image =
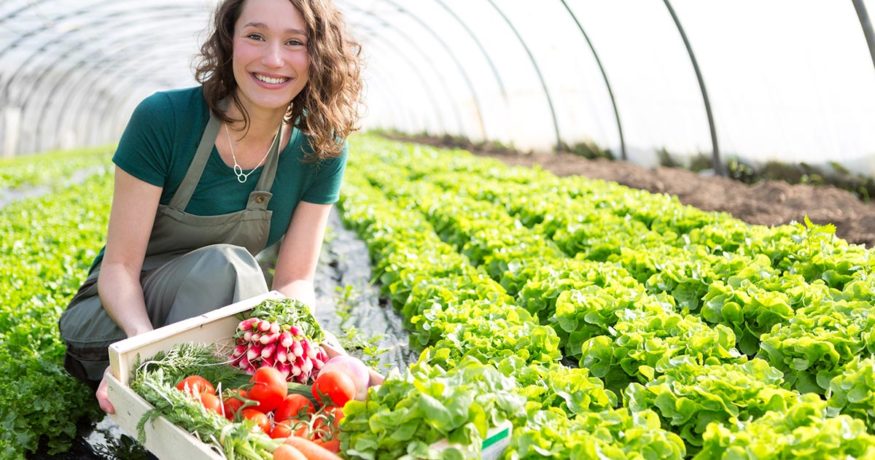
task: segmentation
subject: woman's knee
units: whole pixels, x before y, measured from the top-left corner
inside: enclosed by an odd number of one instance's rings
[[[228,244],[215,244],[192,251],[191,255],[199,257],[196,263],[197,275],[206,277],[212,282],[226,284],[231,284],[242,278],[259,277],[263,279],[264,275],[255,257],[246,249],[240,246]]]
[[[182,274],[167,319],[168,323],[205,313],[215,308],[223,306],[257,295],[267,292],[266,281],[259,265],[254,257],[245,248],[226,244],[218,244],[199,249],[186,256],[192,258],[192,264],[185,267],[186,273]]]

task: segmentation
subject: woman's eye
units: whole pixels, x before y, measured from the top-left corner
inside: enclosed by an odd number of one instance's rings
[[[253,33],[246,35],[247,38],[255,40],[263,40],[263,38],[261,34]]]
[[[287,41],[287,44],[293,46],[305,46],[305,44],[303,41],[295,39]]]

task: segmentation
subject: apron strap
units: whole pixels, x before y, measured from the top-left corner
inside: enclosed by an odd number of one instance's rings
[[[278,132],[271,147],[265,164],[262,170],[257,184],[254,190],[249,195],[247,206],[248,209],[266,209],[272,196],[270,189],[272,188],[277,169],[280,152],[279,146],[281,145],[285,130],[285,125],[284,123],[279,126]]]
[[[280,153],[280,145],[284,136],[285,129],[285,125],[283,122],[279,128],[274,140],[270,148],[270,152],[261,172],[259,179],[255,188],[256,191],[268,191],[272,188],[277,169],[279,155]]]
[[[210,110],[210,117],[203,134],[194,157],[182,182],[169,203],[170,207],[182,211],[186,208],[197,185],[214,146],[216,137],[218,133],[221,124],[219,119]]]

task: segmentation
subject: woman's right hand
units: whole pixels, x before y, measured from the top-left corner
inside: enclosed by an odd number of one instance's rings
[[[108,393],[108,376],[111,368],[107,368],[95,394],[98,402],[101,409],[108,414],[114,414],[115,412],[114,406],[112,404],[109,400]]]

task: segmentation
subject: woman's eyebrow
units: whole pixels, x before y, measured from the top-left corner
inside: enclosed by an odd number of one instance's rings
[[[246,24],[245,23],[244,27],[267,28],[268,28],[266,24],[259,22],[250,22]],[[286,33],[294,34],[307,35],[306,31],[300,29],[294,28],[290,28],[285,30]]]

